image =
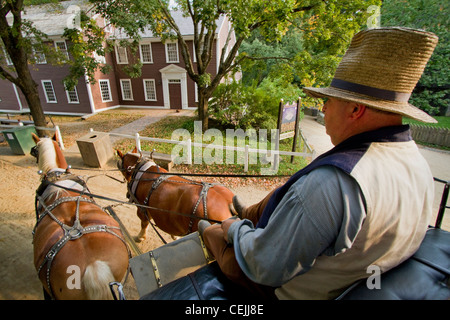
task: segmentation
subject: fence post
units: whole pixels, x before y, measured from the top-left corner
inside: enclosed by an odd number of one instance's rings
[[[139,133],[135,133],[135,140],[137,151],[140,152],[141,150],[140,138]]]
[[[59,126],[57,125],[56,124],[55,128],[57,136],[57,137],[61,150],[65,150],[65,149],[62,137]]]
[[[187,142],[187,149],[186,147],[187,155],[187,163],[191,165],[192,163],[192,143],[191,139],[188,139]]]
[[[246,144],[245,146],[244,159],[244,172],[248,172],[249,158],[249,145]]]

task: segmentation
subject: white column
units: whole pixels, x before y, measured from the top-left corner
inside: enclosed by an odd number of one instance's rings
[[[186,73],[182,73],[181,76],[181,93],[182,105],[182,109],[187,109],[188,107],[188,95],[187,84],[187,80]]]

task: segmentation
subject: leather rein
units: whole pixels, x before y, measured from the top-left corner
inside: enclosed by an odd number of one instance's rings
[[[127,198],[133,203],[139,204],[139,201],[136,197],[136,191],[140,181],[154,181],[143,203],[144,206],[148,207],[152,193],[165,181],[174,176],[174,175],[160,173],[161,174],[158,178],[152,179],[142,179],[142,175],[145,173],[150,173],[159,174],[159,167],[157,164],[157,172],[149,172],[147,171],[150,167],[155,165],[155,163],[150,159],[141,158],[135,165],[126,169],[127,171],[131,172],[131,178],[127,185]],[[170,182],[190,184],[202,186],[198,199],[190,215],[190,220],[188,228],[185,234],[186,235],[192,232],[192,229],[195,219],[198,219],[197,212],[200,203],[203,203],[204,213],[202,219],[209,220],[207,210],[207,196],[209,189],[220,183],[197,182],[182,177],[187,181],[176,181],[170,180]],[[138,207],[145,215],[150,222],[146,208]],[[179,215],[185,216],[187,215],[179,213]],[[170,213],[177,214],[176,212],[168,212]],[[158,207],[153,209],[158,210]]]

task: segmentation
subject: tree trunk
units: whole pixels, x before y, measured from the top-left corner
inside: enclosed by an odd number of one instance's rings
[[[36,127],[47,127],[47,123],[45,117],[41,104],[38,91],[38,87],[34,80],[33,80],[27,64],[16,67],[16,71],[18,76],[17,79],[18,80],[16,84],[18,85],[25,97],[33,120]],[[39,136],[43,136],[50,135],[50,131],[41,129],[36,129]]]
[[[0,22],[1,38],[8,54],[13,62],[16,76],[2,69],[2,74],[6,79],[10,81],[20,88],[25,97],[33,120],[36,127],[47,127],[47,125],[40,101],[37,86],[31,75],[29,67],[27,43],[22,37],[22,21],[21,14],[23,7],[23,1],[2,2],[2,13],[0,16]],[[6,16],[10,12],[14,18],[12,26],[7,20]],[[38,134],[42,136],[50,134],[47,130],[37,129]]]
[[[208,109],[208,101],[210,97],[210,94],[208,95],[205,89],[200,89],[199,87],[198,92],[198,100],[199,98],[198,105],[198,110],[199,120],[202,121],[202,131],[205,132],[208,128],[208,120],[209,116]]]
[[[28,104],[33,121],[36,127],[47,127],[47,122],[44,115],[41,105],[36,83],[31,79],[33,83],[24,87],[20,87],[25,96],[27,103]],[[50,131],[44,129],[40,129],[36,128],[37,132],[39,136],[50,136]]]

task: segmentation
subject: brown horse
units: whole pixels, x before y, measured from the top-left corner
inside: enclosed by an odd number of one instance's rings
[[[128,183],[128,196],[131,201],[151,208],[138,207],[137,213],[141,221],[141,231],[135,240],[140,241],[145,239],[148,226],[151,217],[160,229],[174,236],[180,236],[196,231],[199,218],[205,218],[217,221],[222,221],[231,217],[230,206],[232,202],[233,194],[229,189],[221,185],[192,181],[179,176],[170,176],[167,171],[156,165],[151,159],[143,159],[142,155],[137,153],[136,149],[124,155],[120,150],[116,150],[119,157],[118,166]]]
[[[87,189],[86,185],[82,179],[70,173],[65,159],[56,141],[56,134],[53,139],[49,138],[40,138],[32,133],[36,145],[32,150],[31,154],[37,157],[38,165],[42,173],[42,183],[36,193],[36,214],[37,222],[33,232],[34,256],[34,263],[44,287],[44,296],[56,299],[109,299],[113,297],[108,283],[122,280],[127,272],[129,255],[129,251],[119,228],[119,224],[96,204],[93,199],[83,194]]]

